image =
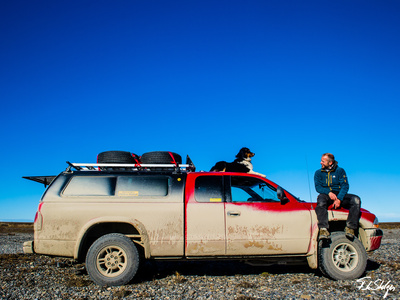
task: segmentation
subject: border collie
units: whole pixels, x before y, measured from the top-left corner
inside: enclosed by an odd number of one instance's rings
[[[266,175],[253,171],[253,166],[251,162],[251,158],[256,154],[252,153],[249,148],[243,147],[245,148],[240,149],[239,153],[236,155],[236,159],[232,162],[231,163],[224,161],[220,161],[215,164],[211,169],[210,172],[237,172],[255,174],[264,177],[266,177]]]

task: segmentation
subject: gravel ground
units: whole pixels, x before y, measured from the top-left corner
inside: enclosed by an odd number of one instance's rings
[[[361,281],[333,281],[322,276],[318,271],[313,271],[306,266],[286,266],[254,267],[238,262],[146,262],[142,268],[138,277],[132,284],[121,287],[101,287],[93,284],[84,269],[83,265],[66,258],[55,258],[39,255],[26,255],[22,253],[22,243],[33,238],[32,234],[0,234],[0,299],[150,299],[239,299],[243,300],[256,299],[400,299],[400,229],[384,229],[384,237],[380,249],[370,254],[366,273],[363,287]]]

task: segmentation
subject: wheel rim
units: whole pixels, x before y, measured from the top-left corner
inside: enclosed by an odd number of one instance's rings
[[[103,275],[109,277],[115,277],[119,275],[124,272],[127,267],[127,255],[125,251],[121,247],[115,246],[109,246],[102,249],[97,256],[96,264],[99,272]]]
[[[332,260],[336,268],[342,271],[348,272],[351,271],[356,268],[359,258],[357,251],[351,244],[346,243],[342,243],[337,245],[334,249],[332,253]]]

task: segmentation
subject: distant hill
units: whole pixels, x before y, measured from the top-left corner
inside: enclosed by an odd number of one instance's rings
[[[28,222],[33,223],[33,219],[0,219],[0,222],[21,222],[25,223]]]
[[[383,229],[393,229],[400,228],[400,222],[383,222],[378,224],[380,225],[379,227]]]
[[[25,233],[33,233],[33,222],[0,222],[0,233],[2,234],[6,234]]]

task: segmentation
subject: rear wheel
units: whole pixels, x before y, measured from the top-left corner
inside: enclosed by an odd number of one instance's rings
[[[88,252],[86,258],[86,268],[89,275],[96,284],[103,286],[115,286],[127,284],[131,281],[137,272],[139,265],[139,255],[135,244],[127,237],[121,234],[117,234],[113,233],[102,236],[93,243]]]
[[[331,234],[331,238],[320,240],[319,245],[319,268],[324,275],[336,280],[345,280],[359,278],[365,271],[367,263],[367,254],[361,242],[356,237],[352,240],[348,239],[343,232],[335,232]]]

